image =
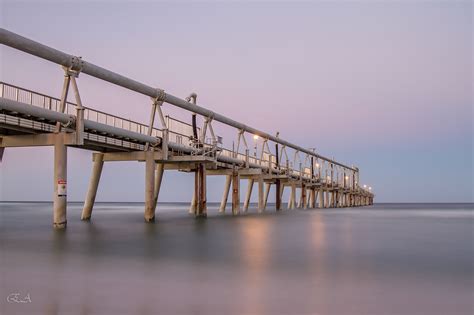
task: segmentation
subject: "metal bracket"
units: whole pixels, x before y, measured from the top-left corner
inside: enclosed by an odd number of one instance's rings
[[[76,57],[77,56],[73,56],[71,60],[71,64],[70,68],[72,71],[81,72],[82,68],[84,64],[84,62],[80,56]]]
[[[152,98],[154,100],[158,102],[164,102],[166,98],[166,94],[164,90],[162,89],[157,88],[156,91],[156,97]]]
[[[65,75],[70,76],[77,78],[78,78],[79,74],[82,70],[84,63],[84,62],[82,59],[82,57],[78,57],[74,56],[71,58],[71,66],[67,67],[62,66],[65,72]]]

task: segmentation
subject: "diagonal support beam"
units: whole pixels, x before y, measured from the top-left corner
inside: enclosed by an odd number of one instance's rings
[[[226,180],[224,185],[224,189],[220,206],[219,211],[220,213],[224,213],[228,199],[228,197],[232,180],[232,176],[230,175],[226,175]]]
[[[98,153],[93,155],[93,164],[92,173],[86,198],[81,216],[81,220],[90,220],[97,193],[99,183],[103,167],[104,162],[102,153]]]
[[[244,212],[247,212],[249,207],[251,196],[253,188],[254,182],[256,180],[252,179],[248,179],[248,184],[246,198],[244,202],[244,204],[243,208]]]

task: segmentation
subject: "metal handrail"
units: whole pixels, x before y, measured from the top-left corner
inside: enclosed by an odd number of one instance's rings
[[[256,165],[269,166],[276,171],[277,167],[276,159],[274,155],[267,153],[263,154],[264,160],[251,155],[233,151],[226,148],[219,148],[219,150],[214,150],[215,157],[224,156],[236,159],[246,163],[247,161]],[[41,106],[32,101],[34,96],[39,96],[45,99],[52,100],[59,103],[60,99],[27,89],[22,88],[5,82],[0,82],[0,97],[9,98],[7,94],[16,95],[17,99],[21,91],[27,93],[30,105],[58,112],[58,107],[54,110],[50,108],[46,108],[46,101]],[[129,123],[129,129],[124,128],[123,122],[120,127],[129,131],[134,131],[130,126],[135,125],[140,129],[139,133],[145,134],[148,129],[147,125],[128,119],[113,115],[87,107],[83,107],[87,111],[96,113],[96,122],[100,123],[98,114],[105,115],[107,125],[107,117],[110,117],[109,122],[113,117],[114,124],[110,126],[117,127],[114,120],[119,120]],[[284,165],[279,166],[280,171],[283,171],[291,176],[296,176],[297,178],[312,179],[311,169],[305,166],[300,169],[293,168],[290,163],[288,167]],[[343,184],[344,180],[337,176],[332,177],[328,175],[325,179],[323,176],[323,180],[326,184],[335,186],[337,185],[346,188],[346,185]],[[189,139],[192,136],[170,130],[169,133]],[[191,128],[191,125],[177,119],[167,116],[168,119],[174,120]],[[162,132],[162,129],[157,128],[153,128],[154,133]],[[67,105],[73,107],[78,105],[67,101]],[[13,89],[7,93],[5,87]],[[321,180],[316,173],[314,179]],[[212,145],[207,144],[203,144],[212,149]],[[358,187],[363,191],[369,192],[370,191]],[[348,186],[353,189],[351,181]],[[75,111],[72,111],[71,115],[75,115]],[[208,155],[210,151],[205,151]],[[87,119],[91,121],[90,116]],[[188,144],[187,146],[192,146]]]
[[[290,176],[302,179],[319,179],[319,173],[313,178],[310,170],[305,161],[305,166],[300,169],[295,169],[290,166],[282,165],[278,166],[274,154],[263,153],[264,160],[249,154],[248,150],[244,153],[237,152],[221,147],[217,148],[215,144],[202,143],[202,154],[212,156],[216,158],[222,156],[242,162],[244,164],[248,163],[256,166],[260,165],[265,167],[269,167],[274,171],[284,172]],[[22,92],[21,98],[29,99],[28,103],[33,106],[37,106],[43,109],[58,112],[59,99],[54,97],[23,88],[4,82],[0,82],[0,96],[4,98],[18,101]],[[140,134],[146,135],[148,126],[144,124],[128,119],[113,115],[87,107],[84,107],[89,114],[86,118],[91,122],[91,112],[96,114],[96,123],[102,124],[99,118],[99,114],[104,116],[106,124],[113,127],[135,132],[130,126],[135,125]],[[329,175],[324,181],[328,184],[335,186],[344,186],[340,176],[331,178]],[[169,134],[176,135],[175,139],[178,140],[177,135],[189,140],[191,136],[173,130],[169,130]],[[177,119],[167,116],[168,119],[175,121],[188,127],[191,127],[191,125]],[[34,98],[38,96],[43,98],[43,102],[35,102]],[[68,107],[66,109],[77,106],[75,103],[67,102]],[[153,128],[153,132],[162,132],[162,130],[157,128]],[[124,128],[123,122],[127,122],[129,129]],[[116,121],[122,121],[121,126],[117,126]],[[51,101],[55,102],[54,110],[51,106]],[[68,114],[76,115],[75,109]],[[115,122],[112,125],[107,123],[111,121]],[[181,143],[174,141],[179,145],[183,144],[181,139]],[[180,146],[175,146],[179,150]],[[190,147],[191,143],[186,146]],[[370,192],[362,189],[368,193]]]

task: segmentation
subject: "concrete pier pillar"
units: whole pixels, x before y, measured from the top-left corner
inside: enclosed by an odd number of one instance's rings
[[[240,177],[238,173],[239,172],[234,171],[232,175],[232,215],[236,215],[240,213]]]
[[[312,203],[313,203],[314,196],[312,194],[313,189],[311,188],[307,190],[307,208],[311,208]]]
[[[226,175],[226,180],[224,185],[224,189],[220,206],[219,211],[220,213],[224,213],[228,199],[228,197],[232,180],[232,176],[230,175]]]
[[[332,190],[328,193],[330,193],[330,202],[329,206],[330,208],[334,207],[335,201],[335,192],[336,191]]]
[[[195,189],[193,189],[193,193],[191,203],[188,212],[190,214],[195,214],[197,206],[197,200],[196,196]],[[197,175],[195,173],[195,181]]]
[[[270,183],[266,183],[265,185],[265,189],[264,206],[264,210],[266,209],[268,201],[269,194],[271,186],[271,184]]]
[[[153,151],[146,152],[145,167],[145,210],[144,217],[146,222],[153,222],[155,219],[154,196],[155,167],[155,162],[153,156]]]
[[[314,187],[310,189],[309,202],[309,208],[314,209],[316,204],[316,191]]]
[[[303,182],[301,185],[301,193],[300,204],[300,208],[306,208],[306,197],[307,199],[306,192],[306,188]]]
[[[86,197],[83,209],[81,216],[81,220],[90,220],[92,213],[93,208],[95,201],[99,183],[103,167],[104,162],[103,161],[103,152],[98,154],[93,154],[93,163],[92,172],[90,180],[89,187]]]
[[[163,176],[164,172],[164,164],[162,163],[158,163],[157,162],[155,171],[154,190],[154,194],[153,207],[156,209],[157,204],[160,190]]]
[[[293,182],[290,186],[291,190],[290,189],[290,194],[288,204],[288,209],[294,209],[295,207],[295,202],[296,190],[296,186]]]
[[[302,192],[300,192],[299,197],[297,200],[298,201],[294,204],[296,204],[296,208],[301,208],[302,198]]]
[[[322,187],[319,190],[319,208],[324,208],[324,191]]]
[[[196,218],[203,218],[207,217],[207,207],[206,184],[206,171],[205,166],[202,162],[197,165],[197,170],[195,180],[195,187],[196,201],[197,205],[195,215]]]
[[[280,211],[281,209],[281,201],[282,191],[282,187],[281,183],[279,179],[276,179],[275,187],[276,185],[275,194],[275,201],[276,211]]]
[[[314,202],[314,208],[317,208],[318,207],[319,197],[318,198],[319,194],[319,190],[318,188],[314,188],[314,193],[315,197]]]
[[[67,224],[67,148],[62,141],[57,141],[54,146],[54,187],[53,210],[53,224],[54,228],[65,228]]]
[[[243,211],[246,212],[248,211],[249,206],[252,192],[254,183],[254,179],[248,179],[248,184],[246,197],[244,202]]]
[[[263,211],[265,208],[265,203],[264,188],[264,184],[263,175],[259,175],[257,182],[258,182],[258,211],[259,213]]]

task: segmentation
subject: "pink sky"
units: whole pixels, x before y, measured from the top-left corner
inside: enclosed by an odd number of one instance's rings
[[[87,60],[184,98],[192,91],[198,92],[198,102],[208,108],[271,133],[280,131],[282,137],[305,147],[316,147],[320,153],[360,167],[362,181],[374,186],[379,202],[426,201],[473,201],[472,178],[473,93],[472,88],[472,2],[427,2],[247,3],[203,3],[115,4],[112,11],[110,3],[63,4],[39,1],[19,3],[4,1],[2,5],[2,27],[70,53],[83,56]],[[52,176],[51,148],[7,150],[1,167],[0,198],[4,200],[50,199]],[[0,80],[59,97],[62,77],[60,67],[2,46]],[[147,122],[150,99],[83,75],[79,80],[82,97],[87,106]],[[98,200],[143,201],[143,164],[106,165]],[[89,175],[90,153],[71,149],[70,160],[81,167],[79,171],[70,163],[71,200],[83,200]],[[175,188],[192,185],[190,178],[182,174],[167,174],[162,201],[187,200],[191,192],[181,193]],[[16,186],[26,175],[29,195],[19,192]],[[164,108],[168,113],[186,118],[190,114],[177,111],[169,105]],[[219,200],[220,181],[212,179],[217,191],[208,197],[212,200]],[[235,135],[224,133],[226,143],[231,143]],[[445,181],[459,183],[458,187],[446,187]],[[114,184],[119,179],[126,181],[120,189]],[[30,155],[35,153],[36,163],[31,163]]]

